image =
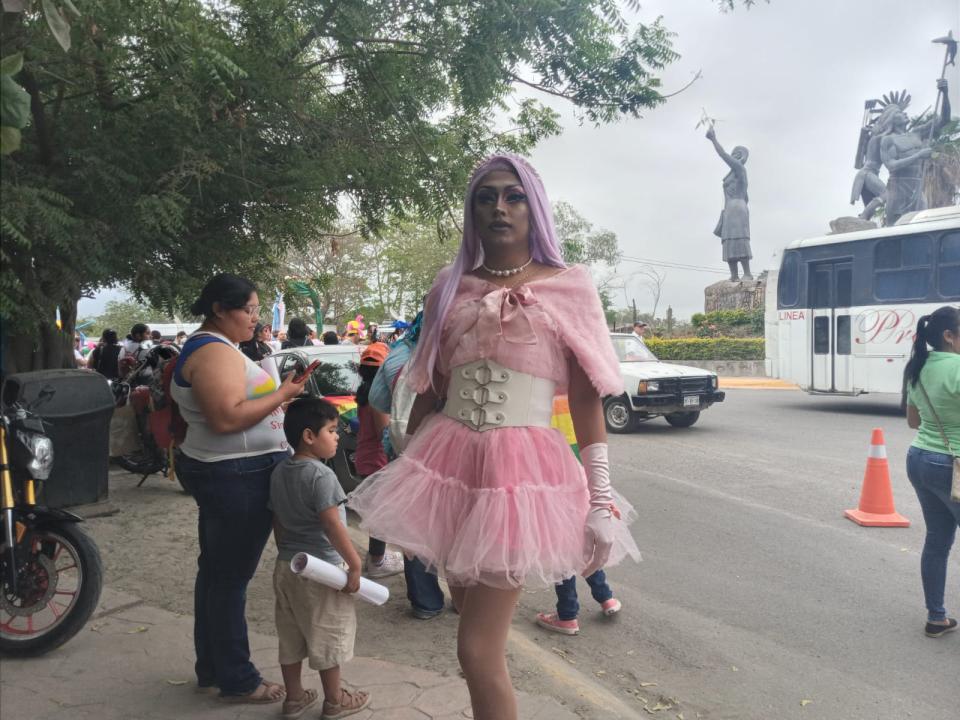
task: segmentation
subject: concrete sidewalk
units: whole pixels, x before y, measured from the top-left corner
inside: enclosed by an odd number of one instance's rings
[[[168,720],[179,719],[230,720],[279,717],[281,704],[259,705],[224,704],[214,696],[194,692],[192,636],[193,619],[149,606],[135,596],[105,588],[96,614],[81,632],[60,649],[40,658],[0,660],[0,717],[30,718],[36,720]],[[445,675],[371,658],[356,658],[343,668],[346,683],[372,692],[371,707],[351,717],[361,720],[452,720],[472,717],[466,685],[454,667]],[[520,693],[520,718],[527,720],[575,720],[579,717],[552,698]],[[255,662],[267,679],[280,681],[276,637],[250,633],[250,643]],[[304,667],[305,684],[319,689],[319,677]],[[303,718],[319,718],[320,705],[305,714]]]

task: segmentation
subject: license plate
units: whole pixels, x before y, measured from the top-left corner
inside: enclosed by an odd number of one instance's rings
[[[699,396],[692,395],[690,396],[684,396],[683,401],[684,407],[695,406],[700,406],[700,400]]]

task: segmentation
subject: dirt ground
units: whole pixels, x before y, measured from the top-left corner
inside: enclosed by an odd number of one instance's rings
[[[119,511],[116,515],[92,518],[83,523],[100,547],[105,567],[105,585],[137,595],[153,605],[181,614],[193,614],[193,588],[198,548],[196,536],[197,508],[192,498],[182,492],[178,484],[154,474],[138,489],[138,478],[115,468],[111,470],[109,500]],[[455,645],[457,616],[449,611],[427,622],[410,617],[402,574],[381,581],[390,588],[391,600],[382,608],[359,602],[356,654],[420,667],[441,673],[458,672]],[[253,630],[274,635],[272,573],[276,547],[270,539],[257,572],[247,591],[247,620]],[[548,653],[555,642],[531,623],[534,609],[543,603],[548,610],[554,593],[545,590],[525,592],[513,626],[540,643]],[[555,694],[555,688],[546,679],[537,663],[525,657],[510,657],[511,673],[517,689],[538,694]],[[192,660],[192,648],[184,647],[184,656]],[[587,709],[572,707],[583,713]]]

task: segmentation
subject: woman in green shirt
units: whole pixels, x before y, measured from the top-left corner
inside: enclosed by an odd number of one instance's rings
[[[910,427],[919,431],[907,454],[907,473],[919,499],[927,529],[925,542],[921,557],[921,575],[928,616],[925,632],[929,637],[939,637],[958,628],[958,620],[948,617],[944,605],[944,598],[948,557],[960,522],[960,503],[950,500],[954,454],[960,453],[960,309],[944,306],[919,320],[911,358],[906,367],[907,391],[907,419]]]

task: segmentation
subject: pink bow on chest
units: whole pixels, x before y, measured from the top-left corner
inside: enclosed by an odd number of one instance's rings
[[[524,308],[537,303],[532,291],[524,286],[516,288],[503,288],[489,293],[481,299],[477,327],[482,344],[492,343],[501,337],[508,342],[527,345],[536,344],[538,338],[534,330],[533,325]]]

